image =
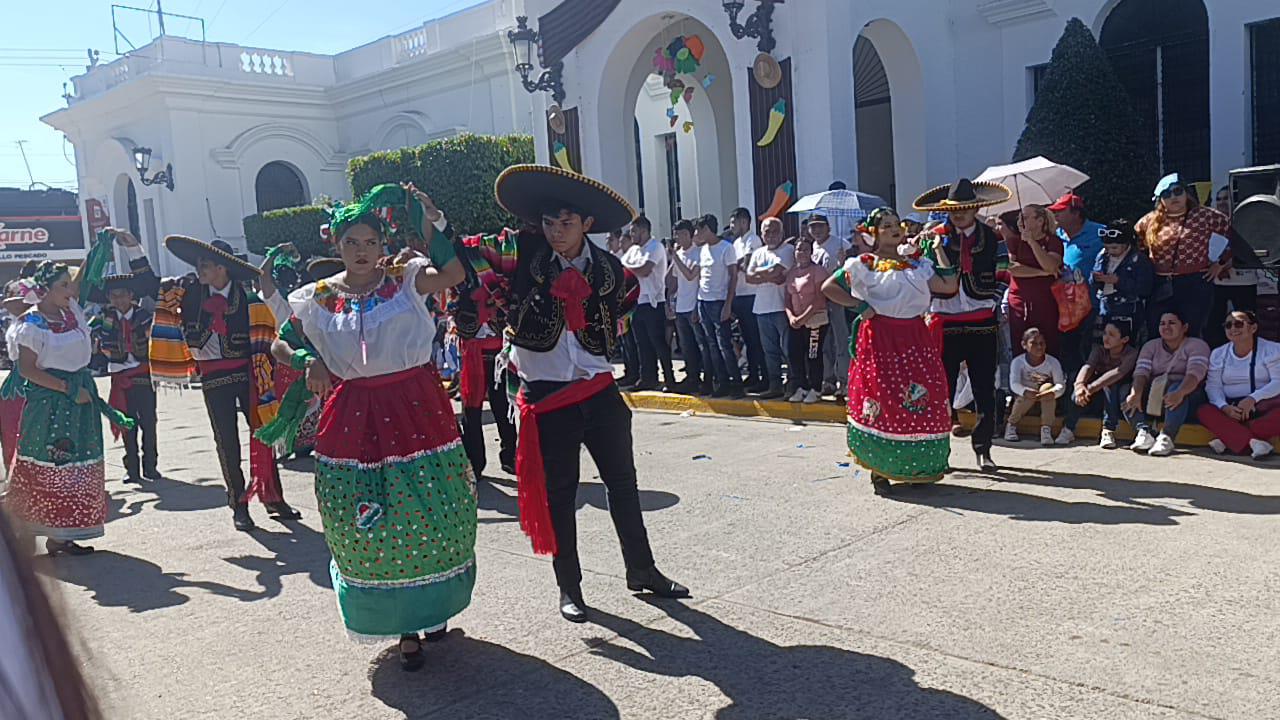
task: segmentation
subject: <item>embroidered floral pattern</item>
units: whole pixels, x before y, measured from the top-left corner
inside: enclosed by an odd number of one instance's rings
[[[917,382],[911,382],[903,392],[903,398],[902,407],[908,411],[917,414],[925,412],[928,408],[928,402],[929,392],[924,386]]]
[[[871,398],[864,398],[861,411],[864,422],[871,423],[875,421],[881,414],[881,407],[878,401]]]
[[[314,301],[332,313],[368,312],[376,307],[394,298],[399,291],[403,278],[392,277],[389,273],[380,285],[370,293],[355,295],[341,292],[326,280],[320,280],[315,284]]]
[[[875,272],[886,272],[898,270],[906,270],[918,267],[919,263],[914,259],[901,259],[881,258],[869,253],[860,256],[859,259],[867,268]]]

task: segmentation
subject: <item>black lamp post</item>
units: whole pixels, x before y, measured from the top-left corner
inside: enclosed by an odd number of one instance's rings
[[[758,0],[758,7],[742,24],[737,21],[744,7],[742,0],[722,0],[722,5],[730,20],[730,29],[735,38],[742,39],[747,37],[759,40],[758,48],[761,53],[771,53],[777,44],[773,35],[772,20],[775,5],[783,4],[786,0]]]
[[[134,147],[133,154],[136,168],[143,186],[149,186],[159,183],[163,184],[170,191],[174,191],[174,185],[172,165],[167,163],[165,169],[157,172],[148,180],[147,175],[150,165],[152,150],[146,147]]]
[[[562,79],[563,63],[557,62],[550,67],[543,70],[536,80],[530,80],[530,75],[534,67],[535,48],[540,52],[538,31],[527,27],[527,16],[517,16],[517,29],[508,32],[508,38],[514,48],[516,58],[515,71],[520,75],[524,89],[531,94],[542,91],[551,91],[555,103],[562,103],[565,97]]]

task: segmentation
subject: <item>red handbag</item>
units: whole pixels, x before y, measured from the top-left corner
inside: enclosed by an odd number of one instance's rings
[[[1058,328],[1060,332],[1068,332],[1074,330],[1089,316],[1093,309],[1091,288],[1078,271],[1071,270],[1063,274],[1050,288],[1058,306]]]

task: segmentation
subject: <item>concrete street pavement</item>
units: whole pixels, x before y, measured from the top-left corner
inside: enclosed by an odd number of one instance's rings
[[[1162,460],[1085,446],[1063,449],[997,447],[1000,476],[976,475],[966,441],[955,442],[952,461],[961,469],[940,486],[902,489],[892,500],[872,496],[866,474],[847,465],[841,426],[636,413],[636,451],[648,527],[660,568],[695,592],[690,602],[648,601],[628,593],[603,490],[585,453],[579,528],[586,600],[595,608],[595,623],[579,626],[560,620],[549,560],[533,556],[518,528],[514,480],[493,470],[480,486],[479,578],[472,606],[453,622],[446,642],[428,646],[428,666],[416,675],[400,671],[392,643],[370,647],[348,642],[336,614],[308,462],[290,463],[283,474],[288,499],[304,511],[303,521],[282,526],[254,505],[258,532],[233,532],[199,393],[161,396],[161,467],[170,479],[137,489],[123,484],[119,447],[108,450],[112,518],[94,556],[36,561],[60,600],[75,644],[110,718],[721,718],[1280,718],[1280,543],[1276,543],[1280,495],[1278,467],[1185,454]]]

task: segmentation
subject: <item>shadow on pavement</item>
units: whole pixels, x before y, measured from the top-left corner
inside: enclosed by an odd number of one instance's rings
[[[450,631],[445,641],[425,645],[426,665],[421,671],[411,673],[400,670],[398,652],[393,646],[373,660],[370,672],[372,695],[386,705],[402,712],[409,719],[435,717],[461,720],[468,718],[531,720],[574,718],[605,720],[621,718],[617,707],[602,691],[576,676],[541,659],[516,652],[497,644],[470,638],[457,629]]]
[[[258,529],[247,534],[269,552],[269,556],[248,555],[223,558],[226,562],[257,574],[255,579],[262,589],[261,594],[256,594],[250,599],[260,600],[279,596],[282,590],[282,578],[287,575],[306,574],[315,585],[324,588],[331,588],[331,580],[329,572],[330,552],[322,533],[296,521],[283,521],[269,520],[258,517]],[[272,531],[276,527],[286,527],[288,531],[280,532]]]
[[[781,646],[729,625],[700,610],[682,604],[642,598],[688,628],[695,637],[682,637],[593,609],[592,621],[640,647],[641,652],[605,641],[592,648],[591,653],[619,662],[640,671],[677,678],[696,676],[715,684],[731,703],[716,713],[717,720],[748,720],[816,718],[850,720],[894,718],[944,718],[958,720],[1001,718],[994,710],[965,696],[917,685],[912,668],[891,659],[828,646],[808,645]]]
[[[204,484],[162,478],[157,480],[147,480],[140,484],[119,484],[109,492],[108,522],[137,515],[144,506],[151,505],[157,510],[172,512],[183,512],[207,510],[227,506],[227,491],[220,481],[215,484]]]
[[[487,475],[477,481],[478,509],[498,512],[508,518],[480,518],[479,524],[514,522],[518,517],[518,501],[515,493],[517,486],[516,480]],[[581,482],[578,490],[576,506],[579,510],[588,505],[603,510],[608,510],[606,486],[600,482]],[[661,510],[674,506],[680,502],[679,496],[663,491],[641,489],[639,493],[641,508],[645,512]],[[507,494],[498,488],[509,488],[512,494]]]
[[[95,602],[104,607],[124,607],[135,613],[186,604],[191,598],[182,590],[197,589],[243,601],[259,599],[257,594],[215,582],[190,580],[185,573],[164,572],[159,565],[142,559],[107,551],[99,550],[91,555],[79,557],[37,557],[34,562],[35,570],[45,576],[92,591]]]
[[[1160,504],[1155,501],[1169,499],[1180,500],[1197,509],[1237,514],[1263,515],[1280,514],[1280,496],[1262,496],[1238,491],[1178,482],[1133,480],[1086,474],[1059,473],[1017,468],[1001,468],[997,479],[1031,485],[1090,491],[1114,504],[1070,501],[995,488],[981,489],[950,485],[912,486],[895,485],[890,499],[903,503],[1002,515],[1014,520],[1106,525],[1129,524],[1177,525],[1178,518],[1192,516],[1193,512]]]

